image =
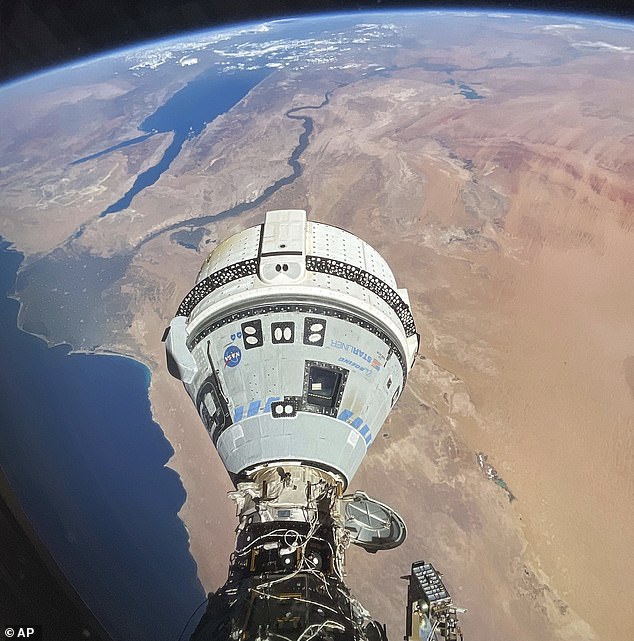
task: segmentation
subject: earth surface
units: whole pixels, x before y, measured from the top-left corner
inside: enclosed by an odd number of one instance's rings
[[[174,639],[206,593],[224,583],[236,523],[227,476],[184,390],[166,372],[161,335],[209,251],[229,234],[261,222],[269,209],[304,208],[312,219],[347,228],[379,249],[409,293],[421,338],[420,354],[403,395],[352,484],[396,508],[408,524],[408,539],[400,548],[372,556],[350,548],[347,566],[351,589],[397,640],[404,632],[405,575],[412,560],[430,560],[441,570],[457,604],[469,610],[461,617],[465,640],[621,640],[634,639],[631,596],[634,591],[634,286],[634,25],[566,16],[435,12],[328,15],[244,25],[151,43],[20,80],[0,88],[0,235],[25,258],[7,286],[20,305],[16,325],[46,341],[45,354],[67,364],[81,352],[91,373],[79,377],[107,394],[99,407],[76,385],[47,397],[67,378],[60,363],[48,373],[21,354],[2,364],[7,406],[27,405],[32,420],[5,420],[1,463],[41,535],[95,613],[117,639]],[[130,375],[102,353],[129,357],[147,366],[152,419],[115,412],[127,389],[108,389]],[[142,373],[137,402],[148,415],[145,377]],[[171,494],[164,521],[150,506]],[[28,381],[29,401],[24,401],[15,380]],[[131,551],[138,564],[132,571],[120,558]],[[151,456],[154,476],[137,476]],[[167,537],[160,523],[169,523],[177,534]]]

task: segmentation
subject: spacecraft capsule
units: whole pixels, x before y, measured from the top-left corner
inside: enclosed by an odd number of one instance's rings
[[[347,486],[402,391],[419,344],[406,290],[398,289],[392,271],[377,251],[357,236],[333,226],[307,220],[305,210],[268,211],[264,224],[241,231],[219,244],[204,262],[193,289],[186,295],[169,327],[166,343],[169,369],[183,382],[232,479],[244,478],[260,467],[287,462],[299,462],[338,474]]]

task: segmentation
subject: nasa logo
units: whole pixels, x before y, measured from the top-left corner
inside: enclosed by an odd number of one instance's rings
[[[225,350],[224,355],[224,359],[225,367],[235,367],[240,363],[241,359],[241,351],[238,346],[233,345],[229,345]]]

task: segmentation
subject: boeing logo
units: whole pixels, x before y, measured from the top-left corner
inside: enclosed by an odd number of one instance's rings
[[[339,340],[331,340],[330,346],[333,348],[345,351],[364,360],[377,371],[379,371],[381,367],[380,361],[368,354],[359,348],[352,344],[349,344]]]

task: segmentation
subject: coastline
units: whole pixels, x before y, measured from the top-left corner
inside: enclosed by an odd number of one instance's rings
[[[18,324],[19,330],[44,342],[49,350],[60,346],[68,348],[67,355],[111,356],[130,360],[144,368],[147,384],[147,394],[152,420],[172,447],[173,453],[164,466],[174,471],[185,489],[185,500],[178,513],[188,537],[187,542],[192,554],[192,558],[198,567],[197,559],[206,557],[208,552],[208,542],[198,541],[195,533],[193,543],[191,529],[199,534],[202,528],[196,524],[196,509],[192,506],[187,489],[187,483],[183,482],[183,476],[191,475],[192,471],[187,463],[180,460],[178,439],[162,426],[159,416],[171,413],[169,409],[163,408],[161,400],[153,397],[153,388],[152,361],[138,352],[134,353],[105,349],[89,350],[77,349],[67,342],[53,342],[43,335],[28,331]],[[200,565],[199,570],[199,577],[206,591],[213,591],[222,584],[227,570],[224,564],[220,570],[213,564],[211,571],[206,565]],[[223,537],[227,560],[232,549],[233,538]],[[21,311],[23,303],[19,296],[14,292],[6,296],[18,303]],[[199,418],[195,413],[190,422],[193,430],[199,428]],[[184,405],[191,404],[185,393],[179,390]],[[10,251],[21,254],[19,250],[10,247]],[[223,527],[220,535],[226,535],[227,531]],[[226,505],[232,505],[227,496]],[[229,531],[233,534],[233,526]],[[227,486],[227,491],[233,488]],[[213,455],[217,456],[214,449]]]
[[[2,339],[4,373],[10,373],[9,395],[2,409],[2,467],[19,502],[38,536],[69,582],[114,638],[142,641],[158,621],[168,636],[175,620],[187,617],[203,595],[196,564],[191,552],[189,530],[179,515],[187,499],[179,472],[170,465],[176,451],[162,426],[154,419],[149,396],[152,369],[132,355],[108,351],[73,350],[66,342],[54,346],[17,326],[17,297],[5,295],[2,310],[4,327]],[[3,264],[17,268],[21,253],[2,240]],[[8,269],[3,274],[3,286],[10,290],[16,274]],[[171,603],[170,608],[160,607],[160,613],[148,614],[162,603]],[[143,576],[143,590],[138,589],[138,577]],[[111,356],[103,360],[92,356]]]
[[[186,499],[179,513],[179,517],[188,531],[190,551],[198,567],[198,576],[207,592],[214,591],[226,580],[229,557],[233,550],[235,528],[237,524],[234,505],[226,494],[234,489],[210,438],[203,427],[193,405],[180,384],[165,371],[153,376],[149,397],[154,421],[160,425],[167,424],[171,427],[163,431],[175,450],[168,464],[180,477],[186,492]]]

